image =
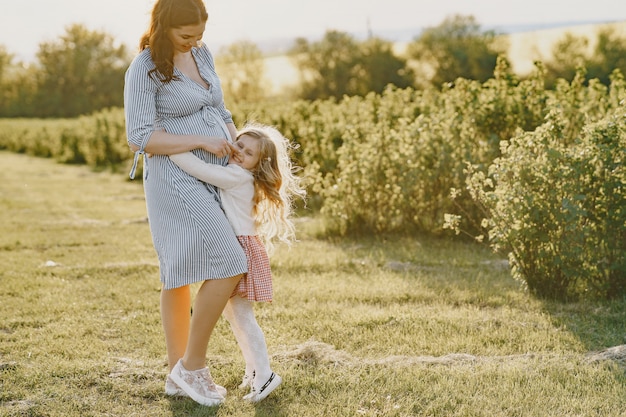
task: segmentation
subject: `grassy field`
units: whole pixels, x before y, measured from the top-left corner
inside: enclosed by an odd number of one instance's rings
[[[272,259],[276,291],[274,303],[257,306],[258,320],[265,330],[274,369],[283,376],[284,384],[263,402],[255,406],[245,403],[236,387],[242,375],[243,361],[227,325],[222,319],[210,343],[208,361],[215,379],[230,390],[224,406],[209,409],[186,399],[170,399],[162,392],[166,371],[164,344],[159,316],[158,265],[149,234],[141,185],[120,175],[92,172],[83,167],[58,165],[53,162],[0,151],[0,416],[282,416],[626,416],[626,301],[597,304],[558,304],[538,300],[523,292],[511,278],[501,258],[476,245],[416,236],[348,240],[325,238],[318,220],[304,218],[299,222],[300,242],[290,249],[281,247]]]

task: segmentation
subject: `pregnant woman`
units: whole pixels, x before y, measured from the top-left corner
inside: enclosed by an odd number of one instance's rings
[[[189,151],[205,162],[225,165],[231,152],[238,152],[232,143],[237,133],[231,114],[226,108],[211,52],[201,41],[208,16],[202,0],[157,0],[152,11],[150,26],[140,43],[140,51],[127,70],[124,93],[125,113],[128,142],[135,155],[131,179],[141,154],[150,154],[144,160],[144,186],[148,217],[154,246],[160,263],[161,295],[161,314],[170,371],[165,386],[167,395],[188,395],[197,402],[208,406],[219,405],[224,399],[225,389],[214,384],[206,364],[206,354],[211,334],[230,296],[247,267],[246,257],[221,207],[217,189],[189,175],[172,162],[168,155]],[[191,314],[191,283],[199,285]]]

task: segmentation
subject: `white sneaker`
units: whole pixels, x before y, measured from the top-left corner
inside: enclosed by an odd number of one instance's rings
[[[252,403],[256,403],[264,399],[275,389],[281,384],[282,378],[278,375],[272,372],[272,373],[268,380],[261,387],[257,389],[253,386],[251,392],[242,398]]]
[[[187,393],[178,386],[172,379],[169,374],[166,379],[165,386],[165,394],[169,396],[174,396],[189,397]],[[226,397],[227,393],[227,389],[225,387],[215,384],[216,389],[218,393],[224,397]]]
[[[169,396],[175,396],[188,397],[188,395],[172,380],[170,375],[168,375],[166,379],[165,386],[165,394]]]
[[[224,397],[219,393],[212,379],[209,371],[206,367],[198,370],[190,371],[185,369],[182,363],[182,359],[180,359],[172,370],[170,377],[187,395],[200,404],[207,406],[216,406],[220,404],[224,401]]]

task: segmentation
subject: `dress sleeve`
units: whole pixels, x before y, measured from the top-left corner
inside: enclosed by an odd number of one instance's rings
[[[148,73],[150,69],[144,54],[140,54],[131,64],[125,74],[124,97],[124,108],[125,112],[127,137],[129,144],[134,144],[143,150],[153,131],[156,118],[156,93],[158,88],[157,82],[150,77]]]
[[[133,144],[139,148],[135,155],[133,166],[130,177],[133,179],[139,155],[143,154],[146,146],[154,129],[156,117],[156,94],[158,87],[157,82],[152,79],[147,72],[150,70],[146,56],[150,55],[145,51],[135,58],[127,70],[125,75],[124,96],[124,106],[127,140],[129,144]]]
[[[242,182],[242,176],[235,170],[219,165],[205,162],[190,152],[170,155],[170,159],[179,167],[188,174],[200,180],[213,185],[219,188],[226,189],[233,188]]]

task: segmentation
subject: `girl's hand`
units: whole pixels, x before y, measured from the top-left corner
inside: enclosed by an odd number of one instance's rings
[[[230,155],[232,151],[233,153],[234,146],[224,138],[220,137],[210,136],[212,137],[205,137],[202,148],[203,149],[214,154],[220,158]]]
[[[236,160],[239,160],[241,153],[240,149],[232,143],[228,142],[228,144],[230,148],[230,156]]]

